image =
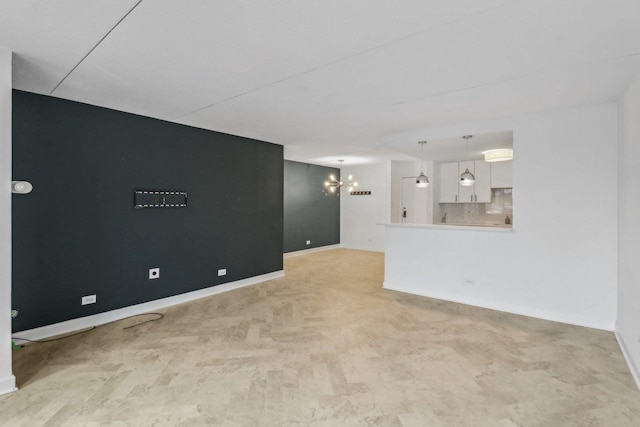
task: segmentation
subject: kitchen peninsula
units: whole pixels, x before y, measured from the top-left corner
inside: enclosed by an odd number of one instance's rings
[[[516,294],[510,286],[523,273],[515,266],[522,265],[522,255],[514,251],[515,241],[522,237],[518,225],[514,225],[513,160],[484,161],[477,149],[475,153],[464,153],[456,160],[452,155],[446,160],[435,159],[426,164],[425,169],[430,172],[431,184],[427,190],[416,188],[412,181],[404,178],[412,173],[411,168],[398,164],[395,176],[400,194],[395,200],[392,193],[390,223],[382,224],[385,228],[385,275],[383,288],[477,306],[521,313],[527,312],[527,296],[520,292]],[[492,144],[495,139],[504,142],[499,135],[484,135],[475,139]],[[438,154],[438,142],[434,141],[432,149]],[[511,143],[512,133],[502,136]],[[470,173],[470,183],[464,182],[466,173]],[[522,307],[513,305],[512,301],[522,301]],[[400,215],[393,210],[401,206]]]
[[[385,276],[383,286],[386,289],[460,303],[541,317],[539,313],[528,312],[526,308],[526,294],[513,295],[515,290],[510,286],[523,272],[516,267],[522,264],[521,255],[514,248],[519,232],[511,228],[462,225],[430,224],[391,224],[382,224],[385,228]],[[511,307],[509,301],[522,299],[522,307]]]

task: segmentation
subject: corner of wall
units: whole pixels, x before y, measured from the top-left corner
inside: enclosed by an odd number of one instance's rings
[[[619,346],[627,364],[639,390],[640,388],[640,371],[636,365],[628,348],[626,344],[622,335],[618,331],[618,326],[616,322],[614,333]]]
[[[637,143],[640,138],[640,123],[637,119],[640,115],[640,72],[634,78],[618,103],[618,163],[617,226],[617,308],[615,328],[616,337],[631,372],[640,389],[640,313],[637,308],[640,303],[640,290],[637,279],[640,275],[640,268],[636,262],[640,253],[637,242],[640,237],[640,225],[635,217],[640,205],[636,189],[632,184],[640,157],[640,148]]]
[[[16,389],[15,384],[15,378],[12,373],[12,359],[10,342],[11,338],[11,319],[10,315],[11,303],[11,198],[10,183],[12,175],[12,133],[11,129],[12,119],[12,53],[0,47],[0,184],[0,236],[0,394],[8,393]]]
[[[0,378],[0,395],[7,394],[17,390],[15,378],[12,374],[8,376],[3,378]]]

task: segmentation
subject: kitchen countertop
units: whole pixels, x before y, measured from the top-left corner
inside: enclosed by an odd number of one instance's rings
[[[439,229],[437,230],[469,230],[478,231],[501,232],[512,232],[512,225],[500,224],[478,224],[456,223],[421,224],[407,223],[380,223],[377,225],[382,225],[387,227],[408,228]]]
[[[496,223],[464,223],[449,222],[445,223],[438,223],[433,225],[442,225],[463,226],[486,227],[511,228],[512,228],[512,224]]]

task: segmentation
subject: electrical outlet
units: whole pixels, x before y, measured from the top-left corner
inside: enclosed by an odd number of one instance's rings
[[[95,294],[93,295],[83,296],[82,299],[82,305],[85,305],[92,304],[96,303],[97,298]]]
[[[218,276],[225,276],[227,273],[226,269],[219,269],[218,272]]]
[[[310,240],[306,240],[306,245],[310,245],[311,243],[311,241]]]
[[[471,286],[475,284],[474,280],[472,279],[465,279],[464,282],[465,285],[469,285]]]
[[[149,271],[149,279],[156,279],[160,277],[160,268],[150,268]]]

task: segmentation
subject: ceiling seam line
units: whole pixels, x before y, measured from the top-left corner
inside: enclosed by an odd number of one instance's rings
[[[580,68],[597,65],[602,63],[640,56],[640,52],[636,52],[631,54],[609,58],[602,59],[602,60],[562,67],[558,67],[542,71],[489,82],[479,84],[458,89],[440,92],[428,95],[388,104],[385,105],[390,106],[395,106],[409,103],[450,94],[499,84],[538,76]]]
[[[120,25],[126,17],[130,14],[140,5],[143,0],[139,0],[125,15],[120,18],[106,34],[90,49],[70,71],[62,78],[50,92],[49,95],[52,95],[67,78],[75,71],[94,50],[114,31],[116,27]]]
[[[265,85],[213,103],[178,116],[173,119],[176,120],[187,116],[232,100],[270,87],[322,69],[340,63],[391,45],[438,29],[445,26],[453,24],[478,15],[484,14],[518,1],[519,0],[510,0],[491,8],[482,10],[472,14],[459,17],[447,22],[439,24],[421,31],[404,36],[353,54],[335,60],[312,68],[267,84]]]

